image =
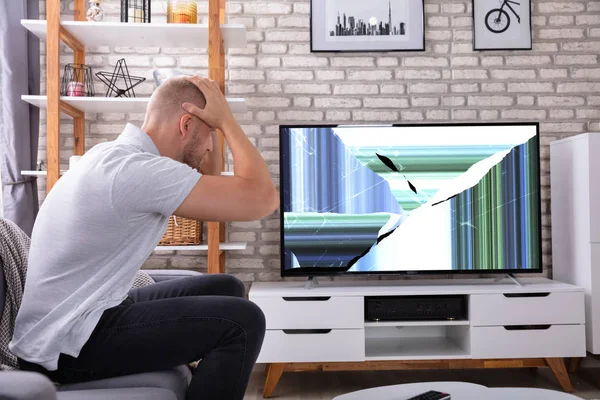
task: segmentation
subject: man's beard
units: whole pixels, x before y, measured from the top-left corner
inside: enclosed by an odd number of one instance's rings
[[[192,168],[199,169],[203,156],[199,154],[200,142],[200,134],[196,133],[194,136],[194,140],[189,143],[184,147],[183,154],[183,162]]]

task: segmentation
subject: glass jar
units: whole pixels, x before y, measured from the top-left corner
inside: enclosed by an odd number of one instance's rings
[[[186,23],[197,24],[197,5],[195,0],[168,0],[167,5],[167,23]]]

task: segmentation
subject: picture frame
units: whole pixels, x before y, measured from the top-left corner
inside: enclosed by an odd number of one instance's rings
[[[394,52],[425,51],[425,27],[424,0],[310,0],[310,11],[311,52]]]
[[[473,19],[473,49],[476,51],[495,50],[532,50],[532,42],[531,0],[472,0],[473,11],[472,15]]]

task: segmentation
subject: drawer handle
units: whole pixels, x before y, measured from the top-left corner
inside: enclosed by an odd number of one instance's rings
[[[292,335],[309,334],[326,334],[330,333],[333,329],[285,329],[282,331],[286,334]]]
[[[510,298],[520,298],[541,297],[547,297],[551,294],[548,292],[542,292],[538,293],[508,293],[504,294],[505,297]]]
[[[547,330],[552,326],[550,325],[517,325],[513,326],[504,326],[504,329],[509,331],[526,330]]]
[[[297,301],[313,301],[318,302],[323,301],[327,301],[332,298],[330,297],[323,296],[321,297],[283,297],[283,300],[292,302]]]

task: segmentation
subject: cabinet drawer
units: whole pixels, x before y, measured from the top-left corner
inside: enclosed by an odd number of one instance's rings
[[[364,329],[364,297],[258,297],[252,299],[261,309],[266,317],[267,329],[314,329],[318,328],[333,329]]]
[[[585,357],[586,353],[585,340],[585,325],[548,325],[540,326],[536,329],[517,330],[513,327],[473,327],[471,331],[471,349],[473,358],[479,359],[486,358],[547,358],[570,357]]]
[[[262,363],[307,362],[328,362],[365,361],[365,336],[364,329],[340,330],[333,330],[325,329],[321,331],[315,330],[296,331],[280,330],[267,330],[262,349],[257,362]]]
[[[561,293],[495,294],[478,294],[470,296],[469,309],[471,326],[524,325],[553,324],[585,324],[584,292],[559,292]]]

